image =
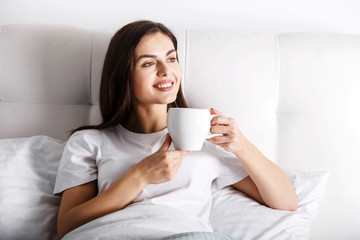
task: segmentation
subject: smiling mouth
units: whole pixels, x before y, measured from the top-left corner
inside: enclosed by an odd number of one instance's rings
[[[174,82],[170,82],[172,83],[168,83],[162,84],[154,85],[154,87],[160,89],[164,89],[169,88],[173,86]]]

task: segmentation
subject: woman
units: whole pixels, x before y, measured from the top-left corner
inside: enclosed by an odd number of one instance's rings
[[[100,108],[103,122],[96,126],[86,126],[75,129],[66,146],[59,168],[54,193],[62,195],[58,218],[58,234],[60,238],[76,228],[98,218],[123,209],[132,204],[155,205],[167,207],[199,219],[199,224],[194,231],[211,232],[208,220],[211,203],[210,185],[214,179],[219,188],[230,185],[259,202],[275,209],[297,210],[297,196],[286,174],[264,156],[244,137],[233,119],[224,116],[218,111],[211,108],[211,114],[218,114],[212,121],[211,133],[223,134],[207,140],[201,152],[193,152],[174,150],[166,128],[167,111],[169,107],[187,107],[180,85],[180,70],[177,53],[177,41],[173,34],[162,24],[146,21],[138,21],[126,25],[115,34],[110,43],[104,63],[100,89]]]

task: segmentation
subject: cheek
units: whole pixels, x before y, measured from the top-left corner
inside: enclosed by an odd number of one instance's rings
[[[177,80],[180,81],[181,77],[181,70],[179,65],[178,63],[174,70]]]
[[[139,74],[134,74],[133,79],[133,93],[136,98],[140,98],[146,96],[151,89],[149,89],[149,86],[152,84],[147,84],[147,80],[146,76],[143,75],[145,74],[141,74],[137,73]]]
[[[134,91],[134,96],[138,99],[142,99],[148,97],[151,91],[151,90],[148,85],[145,84],[140,82],[140,83],[135,84],[135,82],[134,81],[134,86],[133,86],[134,88],[133,93]]]
[[[178,66],[178,63],[176,67],[174,67],[173,72],[176,79],[176,86],[174,90],[175,90],[175,99],[176,97],[176,96],[179,90],[181,81],[181,70],[179,64]]]

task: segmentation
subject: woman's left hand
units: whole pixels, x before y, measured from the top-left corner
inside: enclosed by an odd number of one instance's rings
[[[268,159],[253,145],[244,136],[239,129],[234,119],[223,116],[220,112],[212,108],[210,113],[218,115],[211,120],[211,133],[217,134],[221,134],[224,136],[218,136],[208,139],[208,141],[224,148],[226,151],[234,153],[241,162],[249,175],[249,176],[238,182],[232,185],[237,189],[257,200],[258,202],[263,203],[272,208],[277,209],[293,211],[297,209],[298,203],[298,198],[290,181],[286,174],[276,165]]]
[[[208,141],[224,148],[226,151],[234,153],[239,153],[246,145],[248,141],[244,136],[239,129],[235,120],[231,118],[227,117],[223,115],[218,111],[212,108],[211,108],[209,113],[219,115],[212,119],[210,132],[214,134],[222,134],[222,136],[217,136],[207,139]]]

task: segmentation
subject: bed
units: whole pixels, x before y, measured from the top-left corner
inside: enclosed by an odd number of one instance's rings
[[[225,115],[234,117],[243,133],[269,158],[285,170],[293,184],[299,197],[299,209],[295,212],[270,209],[259,204],[229,187],[219,190],[213,190],[213,202],[210,222],[216,232],[224,233],[240,239],[357,239],[360,235],[360,194],[358,190],[360,160],[360,96],[360,36],[322,33],[272,33],[244,31],[240,29],[228,30],[197,30],[173,29],[178,39],[179,45],[178,49],[185,97],[191,107],[219,109]],[[52,195],[58,164],[70,130],[81,125],[96,123],[100,121],[98,106],[98,90],[103,60],[111,36],[117,29],[88,28],[66,25],[35,25],[15,24],[0,26],[0,239],[56,239],[56,220],[60,197]],[[131,220],[141,220],[142,210],[110,214],[85,225],[74,232],[85,232],[94,239],[100,239],[106,232],[109,238],[128,239],[157,239],[157,226],[145,226],[146,231],[137,231],[131,228]],[[159,209],[153,209],[154,213],[160,214]],[[114,226],[122,231],[113,232]]]

